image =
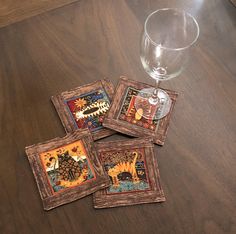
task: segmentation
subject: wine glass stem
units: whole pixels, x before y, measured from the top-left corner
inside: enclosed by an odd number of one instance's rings
[[[152,99],[154,103],[158,104],[159,103],[158,92],[159,83],[161,83],[157,80],[156,79],[155,87],[152,95]]]

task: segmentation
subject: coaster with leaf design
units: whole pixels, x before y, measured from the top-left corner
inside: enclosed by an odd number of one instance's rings
[[[96,143],[99,159],[105,171],[109,176],[112,184],[107,188],[96,192],[93,196],[94,204],[94,208],[104,208],[139,204],[144,203],[148,203],[161,202],[165,201],[165,197],[161,187],[158,166],[154,153],[154,145],[151,138],[136,138],[138,139],[107,142],[100,142]]]
[[[97,157],[97,153],[94,147],[93,140],[91,134],[88,130],[78,130],[69,134],[62,138],[56,138],[46,142],[26,147],[26,153],[38,187],[43,204],[44,209],[48,210],[84,197],[100,189],[107,187],[110,183],[109,177],[105,173]]]
[[[66,132],[72,132],[78,129],[89,129],[93,136],[94,140],[96,140],[114,134],[115,132],[109,129],[103,128],[103,122],[104,118],[110,107],[110,104],[113,96],[114,90],[112,83],[108,80],[104,79],[82,86],[78,87],[69,91],[62,92],[60,95],[54,95],[51,99],[58,113]]]
[[[148,88],[153,87],[147,84],[132,80],[128,79],[125,76],[121,77],[114,96],[112,104],[105,119],[104,118],[103,126],[125,134],[137,137],[143,137],[148,136],[153,138],[154,143],[161,145],[163,145],[166,138],[167,131],[169,126],[171,116],[178,94],[177,92],[165,89],[172,101],[172,103],[170,111],[164,118],[157,120],[154,117],[159,109],[152,110],[153,115],[153,119],[147,119],[142,116],[136,111],[134,103],[140,90],[144,88]],[[143,112],[149,111],[151,105],[143,105]],[[142,98],[144,103],[148,103],[148,98],[145,99],[145,93]],[[147,106],[147,110],[145,109]]]

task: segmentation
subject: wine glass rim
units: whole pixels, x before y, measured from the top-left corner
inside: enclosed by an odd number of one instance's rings
[[[200,31],[198,23],[194,17],[189,13],[181,9],[177,8],[160,8],[162,9],[158,9],[149,14],[145,21],[144,26],[144,31],[148,38],[151,42],[154,45],[167,50],[172,50],[177,51],[186,49],[193,45],[197,40],[199,36]],[[192,19],[195,24],[197,31],[196,35],[193,41],[187,45],[183,47],[174,48],[162,46],[162,45],[157,43],[151,38],[146,29],[146,27],[147,23],[151,16],[160,11],[166,11],[168,10],[172,10],[185,13],[187,15]]]

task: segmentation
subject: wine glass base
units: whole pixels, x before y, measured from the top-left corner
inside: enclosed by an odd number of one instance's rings
[[[140,90],[137,96],[136,97],[134,105],[136,110],[136,117],[137,119],[141,119],[142,117],[149,120],[156,120],[160,119],[164,117],[169,113],[171,106],[172,102],[170,97],[169,96],[165,91],[161,89],[157,89],[158,93],[157,92],[158,99],[154,99],[153,96],[154,88],[147,88]]]

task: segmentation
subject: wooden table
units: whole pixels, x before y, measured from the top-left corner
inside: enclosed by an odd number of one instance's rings
[[[0,182],[1,186],[0,199],[0,234],[18,233],[23,234],[44,233],[114,233],[215,233],[236,233],[236,22],[236,8],[227,0],[195,0],[191,1],[125,0],[114,1],[108,0],[83,0],[0,29],[0,124],[1,137]],[[175,90],[180,93],[170,126],[164,147],[155,146],[156,154],[159,164],[162,182],[167,201],[161,204],[150,204],[99,210],[95,210],[92,205],[92,195],[48,212],[44,212],[34,178],[24,151],[25,146],[44,141],[65,134],[59,119],[50,101],[51,96],[65,90],[106,77],[116,84],[120,75],[126,75],[135,80],[153,83],[144,71],[139,58],[139,37],[146,16],[155,9],[164,7],[178,7],[187,10],[197,18],[201,32],[199,40],[193,51],[188,68],[176,79],[160,84],[164,87]],[[118,134],[108,139],[124,139],[126,137]]]

